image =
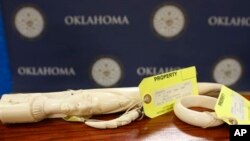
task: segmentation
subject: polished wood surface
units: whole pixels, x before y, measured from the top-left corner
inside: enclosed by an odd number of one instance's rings
[[[162,140],[167,141],[167,140],[174,141],[185,141],[216,140],[221,141],[225,140],[229,140],[229,126],[225,124],[221,126],[212,128],[207,128],[205,129],[189,125],[181,121],[175,116],[173,112],[171,112],[156,118],[152,119],[145,117],[141,120],[135,121],[128,125],[120,127],[116,129],[107,129],[103,130],[92,128],[87,126],[82,123],[78,123],[68,122],[61,119],[47,119],[37,123],[22,124],[18,124],[4,125],[0,124],[0,141],[7,141],[16,140],[20,141],[25,140],[37,141],[56,140],[67,140],[80,141],[87,140],[85,141],[102,140],[113,140],[122,141],[127,140],[131,141],[135,140],[156,141]],[[110,115],[106,115],[95,117],[98,118],[106,119],[113,118],[120,115],[118,114],[114,114]],[[250,99],[250,96],[245,96],[249,99]],[[250,93],[243,93],[246,94],[250,94]]]

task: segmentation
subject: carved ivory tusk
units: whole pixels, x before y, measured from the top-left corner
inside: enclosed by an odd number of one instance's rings
[[[51,117],[77,116],[89,116],[101,114],[105,114],[114,113],[118,112],[125,111],[133,106],[135,107],[139,103],[140,99],[139,89],[136,87],[130,87],[128,88],[107,88],[99,89],[77,90],[72,90],[60,92],[42,93],[16,94],[7,94],[2,96],[0,103],[0,119],[2,123],[18,123],[33,122],[37,122],[46,118]]]
[[[124,111],[128,111],[120,117],[110,121],[106,121],[94,122],[90,120],[87,120],[86,124],[93,127],[105,129],[106,128],[115,128],[119,126],[125,125],[138,118],[141,112],[139,109],[142,101],[140,97],[139,88],[137,87],[128,87],[126,88],[108,88],[98,89],[76,90],[71,90],[59,92],[41,93],[12,94],[3,95],[0,101],[0,119],[2,123],[16,123],[37,122],[47,118],[56,117],[75,116],[88,117],[93,115],[114,113]],[[194,106],[202,106],[193,101],[198,101],[203,98],[197,100],[198,97],[192,97],[184,101],[184,104],[180,102],[179,107],[177,104],[177,112],[175,111],[178,117],[181,119],[185,118],[188,112],[195,113],[191,110],[188,110],[185,106],[193,106],[191,105],[185,105],[189,101],[197,104]],[[198,90],[200,94],[207,94],[211,92],[215,92],[220,90],[221,85],[213,83],[198,83]],[[214,100],[208,100],[207,103],[208,107],[214,104]],[[207,124],[200,125],[203,127],[207,126]],[[199,122],[204,123],[203,118]],[[187,121],[193,119],[189,117]],[[199,116],[199,113],[194,115]]]
[[[190,95],[192,96],[187,96],[183,97],[175,102],[174,108],[174,112],[177,117],[184,122],[185,122],[192,125],[202,127],[202,128],[218,126],[224,123],[223,121],[217,118],[215,112],[200,112],[189,109],[191,107],[200,107],[207,108],[213,110],[214,110],[215,105],[217,100],[216,98],[202,95]],[[199,94],[206,94],[212,92],[219,92],[221,88],[222,84],[210,83],[200,83],[198,84]]]

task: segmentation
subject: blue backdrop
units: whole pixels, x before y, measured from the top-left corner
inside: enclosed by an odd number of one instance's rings
[[[192,66],[196,66],[198,73],[198,81],[216,82],[225,84],[236,90],[250,90],[250,48],[250,0],[237,1],[233,0],[195,0],[191,2],[187,0],[111,0],[63,0],[59,1],[29,0],[1,0],[3,7],[4,22],[12,75],[13,83],[13,91],[18,92],[45,91],[53,91],[71,89],[103,87],[137,86],[144,77],[176,69]],[[1,47],[1,58],[1,89],[10,89],[6,58],[6,48]]]

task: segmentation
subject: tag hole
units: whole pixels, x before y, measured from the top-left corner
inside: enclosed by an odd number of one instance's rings
[[[151,103],[152,97],[151,99],[151,95],[147,94],[144,96],[144,102],[147,104]]]

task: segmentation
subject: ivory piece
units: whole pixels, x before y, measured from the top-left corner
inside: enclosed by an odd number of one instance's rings
[[[89,120],[85,121],[86,125],[93,127],[102,129],[109,128],[115,128],[119,126],[125,125],[136,119],[141,115],[142,111],[142,101],[140,97],[139,88],[137,87],[126,87],[124,88],[106,88],[98,89],[76,90],[69,90],[60,92],[38,93],[29,93],[7,94],[3,95],[0,101],[0,119],[3,124],[13,123],[17,123],[38,122],[46,118],[60,118],[70,116],[89,117],[93,115],[116,113],[116,112],[127,111],[122,116],[116,119],[109,121],[105,121],[97,122]],[[199,94],[206,94],[212,91],[217,91],[221,86],[220,84],[210,83],[198,83]]]
[[[112,88],[100,89],[78,90],[71,90],[60,92],[42,93],[10,94],[3,95],[0,102],[0,119],[2,123],[18,123],[33,122],[37,122],[46,118],[51,117],[79,116],[89,116],[101,114],[106,114],[119,112],[124,111],[139,104],[140,99],[139,90],[137,87],[131,87],[129,88]]]
[[[214,109],[217,99],[213,97],[201,95],[189,95],[191,96],[186,96],[176,101],[175,105],[174,106],[174,112],[177,117],[184,122],[185,122],[191,125],[198,126],[203,128],[212,127],[218,126],[224,123],[222,120],[218,119],[215,113],[216,112],[209,112],[207,111],[203,112],[199,112],[194,110],[188,109],[191,107],[200,107],[207,108],[213,110],[215,110]]]

